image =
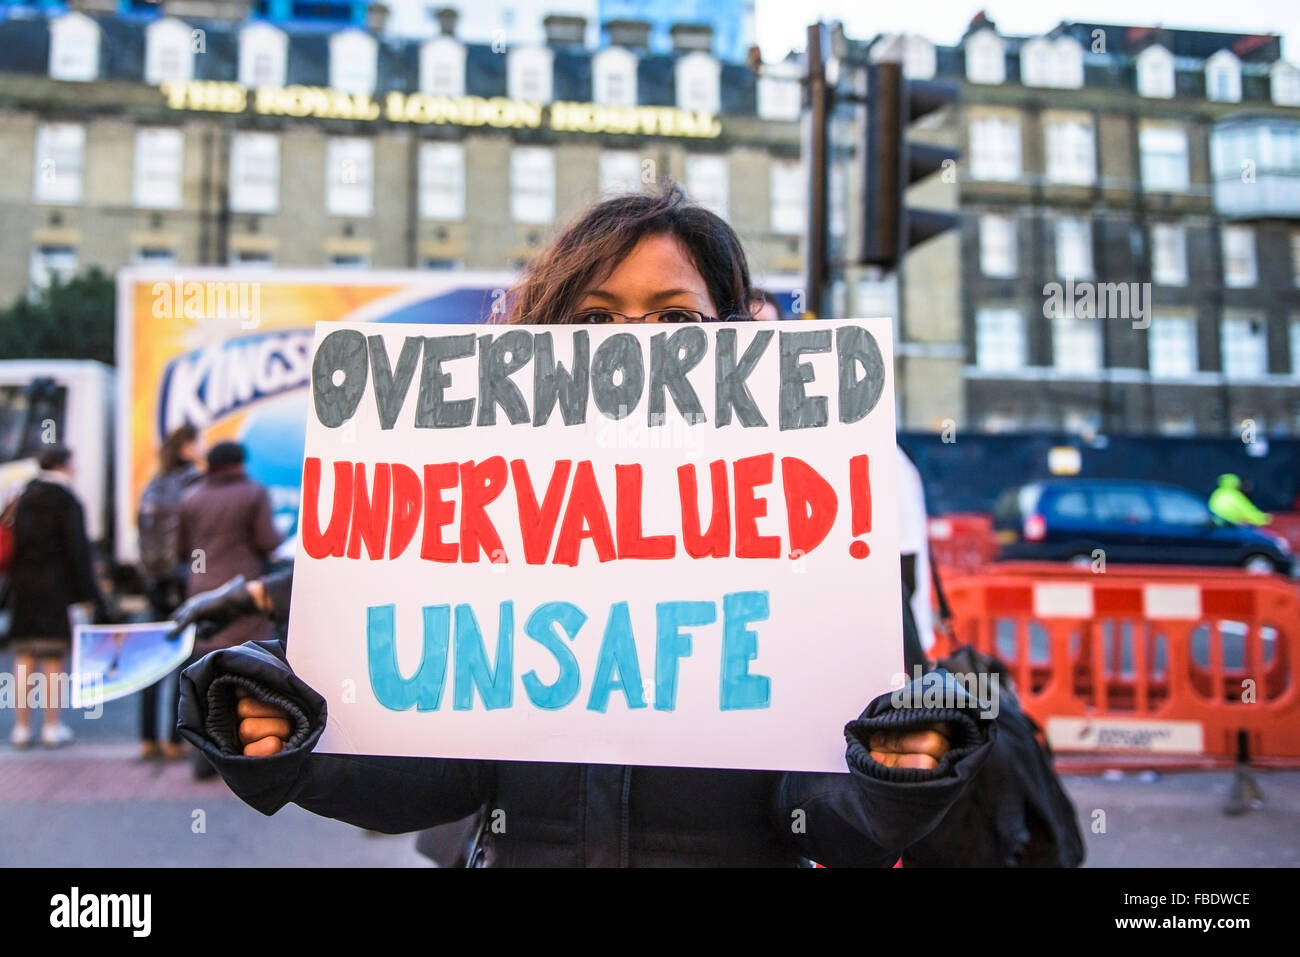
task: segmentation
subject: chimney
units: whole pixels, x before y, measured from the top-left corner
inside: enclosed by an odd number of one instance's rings
[[[548,46],[557,47],[575,46],[581,47],[585,44],[586,20],[583,16],[571,15],[552,14],[545,17],[543,21],[546,42]]]
[[[382,3],[370,2],[366,8],[365,21],[366,30],[375,34],[380,34],[385,30],[390,11],[388,7]]]
[[[647,21],[635,20],[620,20],[608,20],[604,25],[611,45],[624,47],[633,50],[639,50],[643,51],[648,49],[651,29],[651,23]]]
[[[441,36],[455,37],[459,14],[458,9],[450,7],[440,7],[433,12],[437,21]]]
[[[673,25],[670,29],[673,51],[682,53],[699,51],[712,54],[713,27],[706,24],[693,24],[679,23]]]

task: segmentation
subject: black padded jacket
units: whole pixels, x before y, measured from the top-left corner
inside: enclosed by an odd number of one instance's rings
[[[895,708],[889,694],[878,697],[846,729],[846,773],[809,773],[337,755],[312,751],[326,723],[326,702],[291,671],[279,641],[261,641],[215,651],[182,672],[179,723],[182,734],[206,755],[236,794],[253,808],[270,815],[290,802],[318,814],[389,834],[413,831],[460,819],[485,806],[487,858],[496,866],[797,866],[807,859],[831,866],[891,866],[902,850],[932,830],[968,786],[989,753],[996,729],[974,703],[954,708]],[[950,722],[953,747],[933,770],[889,768],[870,759],[866,744],[874,730],[914,727],[936,721]],[[294,730],[284,750],[267,758],[243,757],[236,738],[235,687],[241,685],[291,713]],[[958,704],[967,700],[949,676]]]

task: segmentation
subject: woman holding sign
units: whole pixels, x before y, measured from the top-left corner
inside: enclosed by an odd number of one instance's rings
[[[483,838],[489,862],[506,866],[796,865],[808,859],[833,866],[891,866],[904,848],[932,830],[962,793],[989,754],[993,721],[940,674],[925,681],[947,683],[945,698],[956,706],[924,707],[934,696],[906,695],[907,708],[887,693],[870,702],[860,716],[845,715],[845,774],[345,755],[313,752],[325,724],[325,700],[290,669],[280,642],[257,642],[213,653],[183,673],[181,715],[182,733],[205,753],[237,795],[267,815],[288,803],[388,834],[425,829],[487,809]],[[689,203],[675,187],[663,195],[628,195],[600,202],[567,227],[537,259],[507,298],[507,320],[530,325],[637,323],[683,324],[748,319],[752,292],[747,262],[735,232],[716,215]]]

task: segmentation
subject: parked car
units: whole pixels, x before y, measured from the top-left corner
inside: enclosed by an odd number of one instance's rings
[[[1048,479],[1011,489],[1002,494],[995,508],[994,525],[1000,559],[1064,561],[1091,565],[1097,550],[1103,551],[1106,562],[1235,566],[1258,572],[1294,573],[1295,560],[1285,539],[1266,530],[1233,525],[1214,516],[1200,497],[1184,489],[1153,482],[1095,479]]]

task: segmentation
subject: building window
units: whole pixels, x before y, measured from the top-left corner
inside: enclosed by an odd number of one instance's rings
[[[229,198],[232,211],[250,213],[275,213],[278,207],[279,161],[279,142],[275,134],[242,132],[233,135],[231,145]]]
[[[343,269],[364,270],[369,268],[370,262],[367,256],[355,254],[331,254],[329,264],[331,268]]]
[[[1172,98],[1175,92],[1174,61],[1172,53],[1162,46],[1151,46],[1137,56],[1137,84],[1139,96],[1152,98]]]
[[[1236,102],[1241,101],[1241,65],[1237,57],[1228,50],[1220,50],[1207,60],[1206,69],[1206,85],[1208,98],[1215,101]]]
[[[150,85],[159,85],[165,82],[184,82],[193,79],[193,62],[192,33],[191,28],[177,19],[166,17],[150,23],[146,30],[145,82]]]
[[[1226,286],[1237,288],[1250,287],[1256,283],[1257,277],[1255,238],[1253,230],[1245,226],[1224,226],[1221,232],[1224,267],[1224,282]]]
[[[806,194],[806,174],[803,165],[796,161],[775,160],[770,167],[771,230],[775,233],[790,235],[801,235],[807,227]]]
[[[1092,251],[1091,224],[1086,218],[1066,217],[1057,220],[1055,224],[1056,266],[1058,276],[1076,279],[1091,279],[1094,274]]]
[[[1290,322],[1288,328],[1291,365],[1291,372],[1294,377],[1300,377],[1300,319],[1293,318]]]
[[[1020,52],[1021,80],[1027,86],[1062,88],[1080,88],[1083,84],[1083,49],[1071,36],[1063,35],[1054,40],[1044,37],[1032,39],[1023,45]]]
[[[979,308],[976,317],[976,360],[979,368],[992,371],[1009,371],[1021,369],[1025,364],[1025,332],[1022,315],[1015,308]]]
[[[1197,348],[1197,332],[1196,321],[1192,318],[1168,316],[1154,316],[1151,322],[1148,341],[1148,358],[1150,375],[1159,378],[1185,378],[1194,375],[1198,369]]]
[[[34,300],[54,282],[65,283],[75,275],[78,265],[78,255],[75,247],[63,245],[41,245],[32,249],[29,266],[29,277],[28,298]]]
[[[508,96],[513,99],[534,103],[550,103],[553,97],[553,53],[550,49],[538,47],[516,47],[507,52],[507,80]]]
[[[372,35],[357,29],[346,29],[329,36],[329,83],[333,89],[352,94],[371,94],[376,90],[377,68],[377,42]]]
[[[1014,181],[1019,179],[1022,173],[1020,124],[1016,118],[990,116],[972,120],[970,128],[971,175],[978,180]]]
[[[348,216],[368,216],[372,213],[373,195],[373,143],[368,138],[331,138],[328,145],[326,176],[327,189],[326,208],[331,215]]]
[[[272,254],[268,251],[258,250],[233,250],[229,259],[229,265],[256,268],[270,268],[275,264]]]
[[[967,38],[964,44],[967,80],[973,83],[992,84],[1002,84],[1005,80],[1005,51],[1004,42],[992,29],[983,29]]]
[[[1276,105],[1300,106],[1300,69],[1291,64],[1278,59],[1273,65],[1270,78],[1272,102]]]
[[[1187,281],[1186,243],[1184,227],[1168,224],[1157,224],[1152,227],[1151,239],[1152,259],[1152,278],[1156,284],[1168,286],[1184,286]]]
[[[605,151],[600,154],[598,161],[598,186],[600,195],[604,197],[641,191],[641,156],[633,151]]]
[[[35,173],[33,191],[34,201],[40,203],[74,204],[81,202],[85,135],[83,127],[76,124],[55,123],[38,125],[36,132],[35,157]]]
[[[1078,119],[1049,122],[1045,130],[1046,152],[1046,174],[1049,181],[1057,183],[1091,185],[1096,178],[1095,139],[1094,128],[1090,121]]]
[[[439,220],[463,220],[465,215],[465,156],[463,144],[457,143],[442,143],[426,142],[421,144],[419,156],[419,197],[421,218]]]
[[[514,222],[543,224],[552,222],[555,218],[555,178],[554,153],[549,149],[541,147],[515,147],[511,153],[511,215]]]
[[[428,95],[448,97],[462,97],[465,92],[466,50],[464,45],[450,37],[440,36],[425,42],[420,49],[419,79],[421,92]]]
[[[637,102],[637,57],[625,48],[611,47],[597,53],[593,59],[593,97],[596,104],[612,106],[635,106]]]
[[[181,190],[183,146],[183,134],[179,128],[139,128],[136,134],[134,164],[134,202],[137,207],[175,209],[182,205]]]
[[[1264,320],[1256,316],[1225,318],[1221,327],[1222,374],[1231,379],[1251,379],[1263,377],[1267,371],[1267,346]]]
[[[720,113],[720,77],[721,67],[719,61],[710,55],[701,51],[695,51],[682,56],[677,62],[675,69],[676,101],[679,109],[711,113]]]
[[[263,86],[280,87],[285,85],[287,69],[288,36],[283,31],[264,23],[253,23],[243,28],[239,35],[239,82],[246,87],[255,88]]]
[[[425,257],[421,259],[420,268],[433,271],[455,271],[463,268],[463,262],[457,259],[434,257]]]
[[[1016,277],[1018,270],[1018,257],[1016,221],[1011,216],[993,215],[982,215],[979,220],[980,269],[985,276],[1008,278]]]
[[[693,200],[712,211],[725,220],[728,218],[729,188],[727,162],[725,157],[712,155],[693,155],[686,158],[686,183],[687,191]]]
[[[78,12],[71,12],[50,21],[49,75],[55,79],[73,81],[91,81],[98,77],[100,33],[99,27],[90,17]]]
[[[802,92],[799,70],[796,65],[784,63],[765,65],[757,83],[757,113],[762,119],[787,121],[800,119],[802,107]]]
[[[169,248],[153,247],[138,248],[131,259],[134,265],[156,266],[161,267],[176,265],[177,257],[175,250]]]
[[[1056,369],[1062,372],[1092,374],[1101,369],[1101,325],[1098,319],[1072,317],[1068,315],[1053,317],[1053,349]]]
[[[1186,191],[1189,186],[1188,148],[1186,131],[1179,127],[1144,125],[1140,132],[1139,140],[1142,186],[1149,191]]]

